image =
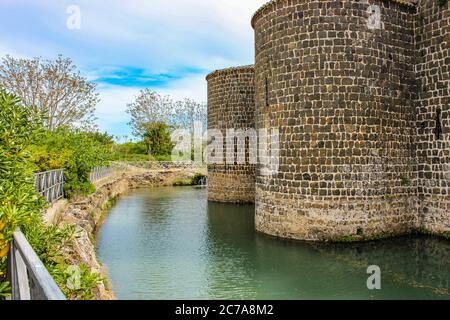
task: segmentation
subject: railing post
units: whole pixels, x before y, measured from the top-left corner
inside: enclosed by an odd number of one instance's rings
[[[21,255],[15,247],[14,249],[15,263],[17,280],[17,284],[20,300],[31,300],[30,286],[29,281],[27,268]]]
[[[20,293],[18,289],[18,284],[16,268],[15,253],[15,246],[14,241],[13,239],[10,243],[10,249],[8,255],[7,279],[10,284],[11,288],[11,298],[12,300],[16,300],[20,299]]]
[[[19,230],[14,233],[9,254],[8,265],[8,278],[11,284],[12,292],[12,300],[65,300],[65,297],[29,243],[21,231]]]

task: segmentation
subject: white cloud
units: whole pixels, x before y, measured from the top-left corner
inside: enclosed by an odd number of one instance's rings
[[[190,98],[202,102],[206,102],[206,73],[220,68],[249,64],[254,60],[253,32],[250,23],[253,13],[268,0],[134,0],[127,1],[119,0],[45,0],[37,2],[33,0],[0,0],[0,9],[8,9],[9,14],[0,21],[0,36],[2,40],[0,47],[0,55],[10,54],[15,56],[24,57],[42,56],[46,58],[54,58],[60,53],[73,59],[75,63],[91,81],[122,67],[135,67],[145,69],[150,74],[167,73],[186,72],[181,79],[177,77],[162,87],[154,89],[162,93],[170,95],[175,99]],[[128,116],[125,112],[127,103],[133,101],[140,89],[101,84],[98,88],[101,100],[98,106],[97,113],[100,128],[116,134],[120,131],[127,131]],[[67,6],[77,4],[81,10],[81,31],[66,29]],[[196,74],[188,70],[205,70],[205,74]]]
[[[102,131],[108,131],[115,134],[130,134],[130,129],[126,126],[129,119],[126,109],[127,104],[133,101],[139,93],[139,89],[135,88],[129,88],[117,86],[101,86],[98,88],[99,96],[101,100],[97,106],[96,111],[96,115],[98,118],[99,129]]]
[[[175,100],[181,100],[187,98],[195,100],[199,102],[206,102],[207,98],[207,84],[204,75],[192,75],[179,80],[172,81],[168,87],[157,90],[164,94],[169,95]]]

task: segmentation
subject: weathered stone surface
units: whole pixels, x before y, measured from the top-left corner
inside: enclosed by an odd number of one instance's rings
[[[418,193],[420,197],[420,203],[419,218],[422,226],[437,233],[450,232],[450,95],[450,2],[443,6],[439,6],[436,1],[419,1],[415,32],[416,48],[416,75],[418,83],[417,90],[418,95],[416,112],[418,180]]]
[[[371,1],[293,0],[273,0],[257,11],[252,20],[255,31],[256,50],[255,73],[255,129],[276,128],[280,129],[279,172],[271,177],[260,176],[256,167],[256,226],[258,230],[276,236],[305,240],[326,240],[355,235],[370,237],[384,233],[394,234],[405,233],[418,228],[425,228],[437,233],[450,231],[450,33],[450,3],[439,5],[438,1],[412,0]],[[369,28],[368,19],[373,12],[369,10],[369,5],[380,7],[381,28]],[[222,110],[222,117],[227,117],[227,110]]]
[[[256,112],[256,127],[279,127],[280,132],[280,173],[274,177],[258,177],[256,187],[256,224],[259,231],[278,236],[306,240],[327,240],[363,232],[367,237],[390,230],[394,233],[403,233],[417,225],[416,168],[413,139],[415,130],[415,90],[404,90],[415,85],[414,11],[411,7],[384,1],[371,1],[382,9],[383,26],[378,30],[371,30],[367,24],[367,4],[355,1],[277,1],[254,18],[256,47],[255,82]],[[283,152],[286,147],[294,144],[298,147],[290,152]],[[287,119],[281,127],[279,119]]]
[[[227,162],[227,129],[232,129],[244,131],[255,127],[254,80],[254,69],[252,65],[215,71],[207,76],[208,84],[208,130],[219,130],[224,137],[222,163],[211,163],[220,161],[218,157],[208,165],[208,197],[209,201],[240,203],[253,203],[255,192],[255,164],[251,163],[249,155],[250,151],[248,141],[245,146],[245,163],[239,163],[237,141],[234,141],[234,147],[232,153],[236,161]]]

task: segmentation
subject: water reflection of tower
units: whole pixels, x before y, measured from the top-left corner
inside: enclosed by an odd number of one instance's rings
[[[255,254],[254,206],[250,205],[242,205],[242,206],[209,202],[207,213],[208,217],[207,226],[207,247],[208,267],[206,271],[208,280],[208,291],[211,298],[226,299],[255,298],[254,281],[255,268],[253,258]]]

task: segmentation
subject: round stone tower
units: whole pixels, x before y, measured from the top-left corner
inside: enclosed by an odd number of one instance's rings
[[[209,201],[240,203],[253,203],[255,195],[255,170],[256,160],[252,161],[254,153],[252,146],[256,147],[252,137],[255,125],[254,82],[254,66],[244,66],[215,71],[206,77],[208,84],[208,131],[214,135],[214,131],[219,132],[223,139],[215,138],[217,145],[215,152],[214,159],[208,159],[208,197]]]
[[[414,64],[414,8],[411,1],[370,1],[370,6],[365,1],[305,0],[273,0],[257,11],[252,20],[256,43],[255,78],[256,128],[279,128],[279,168],[277,173],[270,176],[261,175],[257,167],[256,198],[256,226],[259,231],[275,236],[304,240],[330,240],[371,238],[388,232],[396,234],[406,232],[417,225],[416,186],[414,151],[415,89]]]

